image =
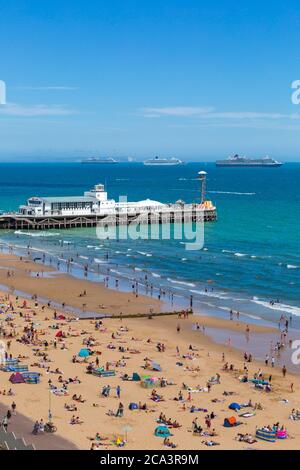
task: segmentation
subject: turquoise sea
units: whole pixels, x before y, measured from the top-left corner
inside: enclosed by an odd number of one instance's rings
[[[205,246],[203,250],[187,251],[184,244],[178,240],[97,240],[96,229],[55,230],[42,232],[2,231],[0,235],[2,242],[25,247],[29,244],[33,248],[47,252],[51,256],[63,259],[76,258],[75,274],[80,275],[80,266],[88,263],[92,271],[101,270],[104,274],[109,267],[111,275],[128,281],[128,289],[135,278],[142,286],[146,281],[169,292],[173,292],[177,301],[187,305],[192,294],[195,309],[227,316],[230,309],[238,310],[252,321],[266,320],[277,322],[281,315],[291,315],[295,326],[300,327],[300,168],[300,163],[288,163],[279,168],[217,168],[211,163],[192,163],[175,167],[146,167],[139,163],[121,163],[114,165],[84,165],[77,163],[0,163],[0,210],[15,210],[31,196],[68,195],[80,195],[96,183],[105,183],[109,196],[116,199],[121,195],[126,195],[131,201],[149,198],[165,202],[174,202],[179,199],[189,202],[199,199],[199,183],[196,178],[199,170],[207,171],[207,196],[217,205],[218,217],[217,222],[205,224]]]

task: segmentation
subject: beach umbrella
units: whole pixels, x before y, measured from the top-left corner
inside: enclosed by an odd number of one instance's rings
[[[127,424],[123,426],[122,429],[122,430],[125,434],[125,439],[127,443],[128,441],[128,432],[131,432],[133,428],[129,425]]]
[[[89,356],[90,355],[90,351],[89,353],[88,349],[85,349],[83,348],[79,351],[78,356],[80,357],[84,357],[84,358]]]

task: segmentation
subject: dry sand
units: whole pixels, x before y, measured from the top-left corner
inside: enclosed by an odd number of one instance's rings
[[[96,331],[93,320],[67,321],[54,321],[52,308],[34,307],[34,301],[28,301],[28,309],[20,308],[24,300],[8,294],[14,306],[13,325],[17,336],[13,338],[9,353],[15,357],[20,354],[29,357],[21,362],[30,365],[30,370],[42,372],[40,385],[18,384],[11,386],[9,379],[10,373],[0,371],[0,391],[7,390],[12,387],[16,395],[12,397],[0,395],[0,400],[8,409],[14,399],[17,405],[17,411],[34,421],[42,418],[47,421],[50,396],[53,420],[58,429],[57,435],[67,439],[80,449],[88,449],[92,446],[89,437],[94,437],[96,432],[108,439],[101,448],[116,448],[112,440],[117,436],[125,437],[127,427],[127,449],[163,449],[163,439],[153,436],[160,412],[180,423],[180,428],[171,430],[173,436],[169,439],[178,445],[178,449],[211,449],[201,442],[207,438],[193,435],[191,428],[193,419],[198,418],[198,422],[206,431],[205,412],[191,413],[187,408],[192,405],[215,412],[217,416],[211,423],[218,435],[212,439],[221,444],[212,449],[298,449],[300,442],[300,422],[287,419],[292,408],[300,409],[300,377],[288,373],[284,379],[280,370],[265,366],[255,361],[248,364],[250,377],[262,367],[267,377],[272,374],[273,392],[267,393],[255,389],[248,383],[242,383],[237,379],[243,370],[243,355],[239,351],[213,343],[205,334],[192,330],[192,323],[245,332],[246,325],[242,322],[231,322],[204,316],[179,320],[176,316],[148,318],[104,319],[103,331]],[[88,309],[93,309],[100,303],[107,305],[109,313],[130,312],[148,312],[152,305],[156,312],[162,305],[150,298],[109,290],[102,286],[64,276],[54,279],[29,277],[28,269],[36,270],[34,263],[19,261],[11,255],[2,255],[1,265],[15,270],[15,275],[7,279],[6,269],[0,270],[0,283],[8,284],[26,292],[80,307],[81,300],[76,296],[86,288]],[[19,311],[30,314],[41,341],[47,340],[50,345],[47,349],[51,362],[46,364],[53,371],[58,367],[63,373],[63,379],[79,376],[81,383],[68,385],[68,396],[57,396],[49,392],[48,379],[58,386],[58,375],[32,365],[41,359],[33,354],[33,346],[22,344],[16,340],[23,334],[24,326],[31,324],[19,315]],[[83,347],[83,340],[91,335],[98,344],[91,349],[99,353],[100,365],[120,360],[124,355],[125,367],[109,366],[117,372],[115,377],[100,378],[86,373],[87,363],[72,363],[71,358]],[[290,437],[285,440],[269,443],[259,441],[251,445],[234,440],[238,433],[255,433],[256,426],[272,424],[278,421],[286,426]],[[164,401],[156,403],[149,399],[151,389],[142,388],[141,383],[121,381],[120,376],[125,373],[130,375],[134,372],[165,378],[176,383],[163,388],[157,388],[157,392],[163,395]],[[243,424],[234,428],[223,428],[223,418],[238,414],[228,409],[230,402],[246,403],[251,398],[253,403],[260,402],[264,408],[250,418],[240,418]],[[187,400],[189,393],[181,388],[183,382],[195,390],[198,385],[205,387],[209,378],[217,373],[221,374],[221,384],[213,385],[210,392],[191,392],[191,401]],[[145,371],[142,367],[146,357],[159,363],[162,368],[161,372]],[[56,323],[67,336],[55,349],[53,343],[57,331],[50,327]],[[109,410],[116,411],[120,400],[124,405],[124,418],[107,416]],[[127,409],[130,402],[148,403],[149,411]],[[260,326],[251,326],[250,335],[259,335],[271,330]],[[229,364],[234,364],[235,372],[223,372],[222,352]],[[102,387],[109,384],[112,388],[109,398],[100,397]],[[183,394],[187,411],[182,410],[183,404],[174,400],[181,389]],[[71,401],[74,393],[81,395],[86,400],[83,404]],[[69,424],[73,414],[80,417],[83,423],[76,425]],[[77,405],[78,411],[70,412],[64,408],[64,403]],[[189,353],[189,344],[195,348],[193,359],[181,357]],[[166,352],[158,352],[156,346],[158,342],[164,343]],[[117,399],[115,387],[121,385],[121,400]],[[7,294],[3,293],[1,301],[8,305]],[[234,392],[234,396],[223,396],[224,391]],[[94,362],[96,355],[88,357],[88,362]],[[117,349],[108,349],[108,343],[114,344]],[[290,383],[294,382],[294,394],[290,390]],[[38,444],[39,436],[33,436],[32,440]],[[289,399],[288,405],[281,402],[282,398]],[[129,351],[119,352],[120,345]],[[9,332],[12,328],[6,323],[5,329]],[[133,354],[130,349],[137,349],[139,353]],[[200,368],[194,373],[191,368]],[[40,351],[46,350],[41,344]],[[180,333],[176,330],[180,323]],[[125,326],[129,331],[121,331]],[[61,349],[63,343],[67,349]],[[220,400],[216,404],[212,399]]]

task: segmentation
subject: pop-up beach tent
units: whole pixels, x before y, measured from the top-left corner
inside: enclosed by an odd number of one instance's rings
[[[224,427],[233,427],[238,425],[239,424],[236,419],[236,418],[232,416],[233,417],[225,418],[224,421]]]
[[[171,436],[170,430],[169,430],[167,426],[158,426],[155,430],[154,434],[155,434],[156,437],[163,437],[163,438]]]
[[[129,410],[134,410],[138,409],[138,404],[133,402],[132,401],[129,405]]]
[[[236,411],[241,409],[241,407],[238,403],[234,402],[229,405],[229,409],[234,410]]]
[[[277,439],[286,439],[287,437],[287,430],[285,429],[279,429],[278,431],[277,429],[276,435]]]
[[[25,382],[24,378],[22,374],[18,372],[16,372],[11,375],[9,379],[11,383],[16,384],[21,383],[25,383]]]

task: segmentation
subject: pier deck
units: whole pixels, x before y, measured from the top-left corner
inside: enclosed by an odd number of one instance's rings
[[[128,215],[120,214],[105,216],[97,214],[79,215],[65,215],[55,214],[39,216],[35,215],[24,215],[17,213],[8,213],[0,215],[0,229],[29,230],[64,229],[73,228],[80,228],[100,226],[107,226],[138,224],[150,224],[159,223],[157,224],[180,222],[203,222],[215,221],[217,217],[216,209],[200,209],[195,205],[185,206],[184,210],[174,206],[170,206],[168,211],[164,211],[146,214],[140,214]]]

